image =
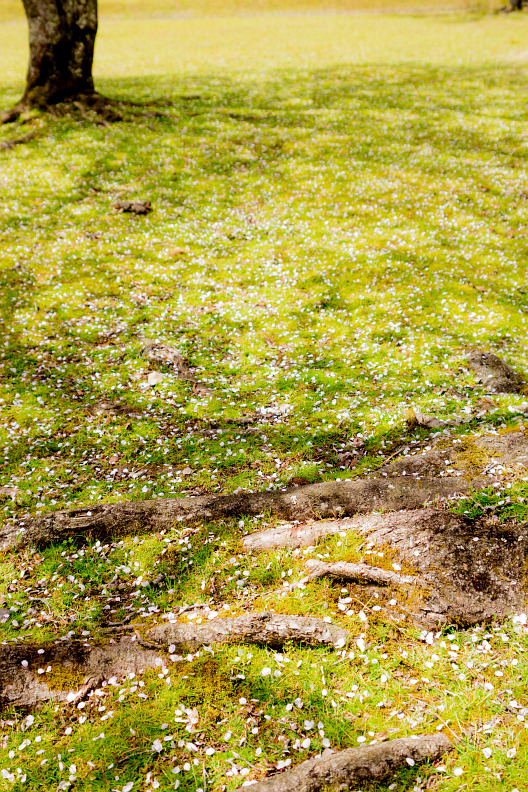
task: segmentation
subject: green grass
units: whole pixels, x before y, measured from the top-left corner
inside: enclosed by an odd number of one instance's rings
[[[103,17],[97,55],[96,84],[109,95],[160,103],[166,118],[136,118],[106,128],[77,119],[39,120],[42,138],[1,153],[0,260],[0,485],[18,488],[0,502],[2,520],[94,502],[281,487],[297,476],[314,480],[362,475],[397,450],[423,445],[431,433],[407,428],[404,416],[410,407],[445,418],[464,417],[460,433],[520,424],[520,396],[498,395],[494,412],[478,418],[482,390],[463,366],[464,353],[475,346],[494,350],[521,371],[528,371],[526,273],[528,198],[526,122],[528,24],[525,18],[302,15],[298,14],[176,19]],[[282,655],[255,647],[200,653],[185,670],[152,673],[103,690],[83,708],[44,706],[25,730],[23,713],[4,714],[1,789],[121,789],[133,781],[135,789],[232,789],[269,765],[306,758],[325,745],[317,723],[332,746],[449,727],[461,738],[439,769],[409,769],[375,789],[465,789],[475,792],[526,788],[526,629],[522,621],[433,637],[387,620],[385,598],[319,581],[282,597],[283,582],[302,578],[304,553],[284,552],[251,559],[238,555],[238,535],[269,522],[265,515],[239,526],[238,521],[83,547],[67,544],[2,558],[0,598],[12,615],[2,629],[3,640],[53,640],[69,634],[109,640],[103,628],[126,617],[147,625],[184,603],[202,602],[230,614],[256,606],[328,617],[348,627],[355,638],[345,654],[287,647]],[[161,386],[148,387],[141,338],[155,337],[183,351],[209,395],[201,396],[168,372]],[[0,101],[5,108],[20,94],[25,66],[25,30],[21,21],[0,24],[3,44]],[[478,494],[458,505],[462,511],[526,520],[526,484],[518,480],[507,492]],[[308,555],[356,559],[363,556],[357,537],[331,537]],[[151,199],[154,210],[147,218],[113,214],[111,203],[123,197]],[[102,400],[126,404],[132,414],[93,411]],[[356,468],[344,468],[338,455],[354,448],[362,453]],[[197,708],[200,721],[188,732],[186,711]],[[151,746],[171,733],[160,753]],[[2,140],[20,132],[1,128]]]

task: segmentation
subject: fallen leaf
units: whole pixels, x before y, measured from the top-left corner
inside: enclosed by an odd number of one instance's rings
[[[300,476],[294,476],[289,480],[288,485],[289,486],[301,486],[306,485],[311,483],[310,480],[304,477]]]
[[[197,383],[195,383],[192,388],[193,393],[199,396],[205,396],[214,395],[214,390],[204,385]]]

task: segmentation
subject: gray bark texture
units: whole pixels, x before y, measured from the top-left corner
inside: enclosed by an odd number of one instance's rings
[[[167,659],[157,651],[169,649],[178,654],[190,653],[202,646],[229,642],[262,644],[278,648],[291,640],[313,646],[343,647],[350,636],[347,631],[316,618],[283,615],[264,612],[235,618],[219,619],[200,625],[189,625],[176,623],[162,624],[152,628],[139,640],[123,637],[118,642],[94,647],[79,641],[65,641],[43,646],[24,643],[0,645],[0,709],[12,706],[29,710],[48,701],[75,704],[103,682],[115,677],[119,679],[132,672],[137,674],[148,668],[164,665]]]
[[[10,548],[18,541],[22,545],[42,546],[71,537],[84,541],[133,534],[138,534],[170,529],[179,523],[184,525],[238,516],[266,513],[285,519],[304,521],[308,519],[342,516],[379,510],[412,509],[464,493],[476,485],[460,477],[440,477],[436,479],[417,479],[401,478],[323,482],[282,491],[244,493],[104,504],[50,513],[21,521],[17,524],[4,527],[0,532],[0,549]],[[480,486],[489,483],[481,480]]]
[[[338,520],[324,520],[302,524],[281,523],[273,528],[257,531],[242,538],[242,549],[247,553],[264,552],[277,548],[297,548],[315,545],[323,538],[344,531],[352,530],[354,526],[354,518]]]
[[[326,752],[320,757],[306,761],[294,768],[257,782],[249,787],[254,792],[317,792],[322,789],[345,790],[355,788],[357,784],[381,780],[391,775],[409,760],[415,764],[427,761],[435,762],[454,747],[451,742],[442,732],[413,738],[403,738],[383,743],[363,747],[351,748],[336,753]]]
[[[280,647],[290,641],[316,646],[344,646],[350,634],[344,629],[331,625],[319,618],[278,614],[263,612],[254,614],[246,614],[241,617],[216,619],[202,625],[189,625],[177,623],[170,623],[156,626],[147,631],[142,641],[147,646],[157,648],[166,648],[172,644],[174,652],[183,653],[196,650],[201,646],[222,643],[246,643],[263,644],[273,647]]]
[[[426,596],[415,604],[410,615],[419,623],[432,626],[447,622],[456,624],[462,627],[502,618],[513,609],[524,607],[526,599],[526,566],[528,558],[528,531],[524,524],[500,524],[492,518],[469,519],[463,515],[432,509],[422,509],[413,511],[366,515],[356,522],[355,529],[369,541],[367,547],[390,548],[398,560],[410,563],[427,589]]]
[[[76,99],[94,94],[92,69],[98,21],[97,16],[97,0],[22,0],[28,21],[30,54],[26,88],[22,103],[27,107],[45,108],[56,103]]]

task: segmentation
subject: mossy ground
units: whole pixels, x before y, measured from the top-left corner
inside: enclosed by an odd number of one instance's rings
[[[0,368],[0,486],[14,488],[0,503],[3,519],[94,502],[283,486],[296,477],[310,480],[361,475],[395,452],[423,445],[431,433],[405,426],[409,407],[441,417],[466,416],[460,432],[520,424],[522,396],[497,396],[493,413],[478,417],[482,390],[463,366],[464,353],[475,346],[493,350],[521,371],[528,371],[526,273],[528,198],[526,123],[528,23],[524,17],[385,17],[284,14],[253,16],[102,20],[97,63],[97,87],[109,95],[157,103],[167,117],[135,117],[107,128],[73,117],[33,120],[43,135],[26,146],[1,152]],[[3,640],[48,641],[68,634],[106,641],[115,622],[152,623],[163,613],[197,601],[227,615],[256,606],[320,616],[348,625],[354,639],[345,653],[287,647],[280,653],[257,647],[225,648],[99,691],[83,708],[43,706],[31,724],[18,712],[4,715],[1,789],[162,790],[232,789],[268,768],[311,755],[319,749],[443,728],[457,733],[456,752],[435,769],[409,769],[375,789],[518,790],[526,789],[526,631],[523,619],[463,633],[427,635],[384,618],[385,597],[319,581],[281,597],[284,582],[303,577],[303,557],[366,558],[357,537],[332,537],[308,553],[283,551],[249,559],[239,554],[238,536],[270,522],[263,517],[79,547],[70,543],[2,558],[0,596],[11,615],[1,629]],[[143,336],[170,343],[186,355],[202,388],[171,375],[150,388],[141,349]],[[25,26],[17,20],[3,23],[0,100],[5,108],[22,92]],[[480,493],[459,504],[463,512],[495,511],[525,520],[526,483],[519,479],[505,492]],[[114,199],[149,198],[155,210],[144,218],[111,212]],[[103,400],[126,405],[130,411],[94,410]],[[0,131],[3,140],[16,134],[9,126]]]

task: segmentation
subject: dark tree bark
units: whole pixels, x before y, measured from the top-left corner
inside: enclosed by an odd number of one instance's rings
[[[23,0],[29,28],[30,57],[25,94],[22,101],[26,106],[43,108],[59,102],[77,99],[94,93],[92,70],[97,24],[97,0]]]
[[[13,121],[23,112],[33,108],[46,109],[61,102],[81,102],[96,109],[104,100],[95,93],[92,72],[95,42],[98,24],[97,11],[97,0],[22,0],[28,21],[30,54],[25,93],[18,105],[3,116],[2,121]]]

